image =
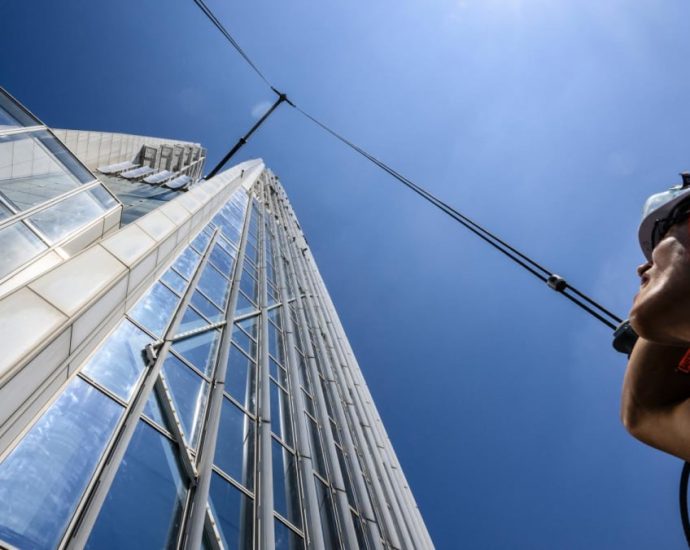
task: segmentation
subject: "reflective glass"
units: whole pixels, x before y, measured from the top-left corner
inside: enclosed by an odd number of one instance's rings
[[[304,550],[304,542],[303,538],[276,518],[274,524],[275,550]]]
[[[177,341],[172,345],[172,349],[182,356],[206,375],[210,375],[214,365],[219,339],[220,332],[216,330],[212,330],[204,333]]]
[[[209,322],[198,314],[195,310],[188,306],[184,313],[177,331],[178,335],[188,331],[209,325]]]
[[[89,190],[89,193],[95,197],[102,206],[107,210],[113,207],[119,203],[102,185],[97,185]]]
[[[1,90],[0,91],[0,129],[6,129],[18,126],[31,126],[40,125],[40,122],[32,117],[20,107],[21,106]]]
[[[282,308],[278,307],[273,309],[268,312],[269,319],[279,328],[282,328],[282,322],[281,309]]]
[[[259,316],[248,318],[237,322],[236,325],[240,326],[244,331],[255,339],[257,339],[258,329],[258,324]]]
[[[83,183],[96,179],[77,161],[59,141],[46,131],[4,136],[0,136],[0,191],[18,210],[25,210],[54,198],[78,187]]]
[[[225,480],[218,474],[213,472],[209,494],[209,498],[214,517],[220,530],[224,547],[229,550],[250,550],[253,546],[253,500]]]
[[[253,491],[254,471],[254,421],[227,399],[223,399],[222,409],[214,460],[215,464],[234,479],[249,489]]]
[[[182,475],[175,444],[144,422],[139,422],[85,547],[96,550],[142,550],[174,548],[182,520],[182,514],[187,492],[187,484]]]
[[[202,253],[204,252],[211,238],[211,235],[204,231],[202,231],[192,240],[191,245],[197,252]]]
[[[155,388],[150,394],[144,408],[143,414],[159,426],[164,429],[171,432],[169,425],[161,406],[157,390]]]
[[[352,488],[351,479],[348,466],[346,462],[344,454],[340,447],[335,446],[339,464],[343,479],[349,503],[352,508],[357,508],[357,505]]]
[[[255,400],[254,395],[254,383],[255,367],[253,362],[234,345],[232,345],[230,350],[226,375],[226,391],[253,413],[254,411]]]
[[[161,278],[161,280],[180,295],[184,293],[187,283],[179,274],[171,269],[170,269],[165,272]]]
[[[242,275],[240,283],[240,287],[247,297],[251,299],[255,302],[257,302],[258,294],[258,282],[245,270]]]
[[[359,549],[367,550],[368,546],[363,529],[362,523],[359,517],[352,511],[352,520],[355,530]]]
[[[233,260],[223,249],[219,244],[215,244],[210,255],[210,260],[217,269],[223,274],[230,278],[233,264]]]
[[[87,225],[103,215],[106,209],[89,191],[85,191],[66,199],[27,218],[44,234],[52,241],[56,242],[78,229]]]
[[[224,309],[227,303],[227,299],[230,288],[229,280],[222,276],[211,264],[207,264],[205,267],[198,283],[198,288],[217,305]]]
[[[193,277],[194,272],[200,261],[200,256],[195,251],[188,247],[180,254],[173,264],[173,268],[186,279],[189,280]]]
[[[271,425],[273,433],[282,439],[291,447],[293,444],[292,436],[291,417],[289,407],[289,402],[287,398],[287,393],[280,388],[275,382],[271,380],[270,385],[271,417]]]
[[[233,332],[232,337],[233,341],[251,357],[255,359],[256,357],[257,346],[256,342],[252,339],[245,333],[239,328],[235,325],[233,328]]]
[[[51,549],[56,547],[100,459],[122,413],[122,407],[80,378],[75,378],[0,465],[0,539],[18,548]]]
[[[257,306],[247,299],[247,297],[240,291],[238,294],[236,307],[235,310],[235,316],[238,316],[253,312],[257,310]]]
[[[128,321],[124,320],[83,368],[81,372],[126,401],[131,399],[135,387],[146,365],[144,350],[145,346],[152,342],[152,338]]]
[[[220,309],[205,297],[197,291],[194,291],[191,300],[192,305],[210,321],[215,323],[223,320],[224,316]]]
[[[273,491],[274,489],[274,510],[297,526],[301,528],[301,511],[297,478],[296,465],[296,457],[284,447],[276,440],[272,438]]]
[[[312,463],[315,472],[319,473],[322,477],[327,478],[327,475],[319,431],[316,422],[309,416],[305,415],[305,420],[309,438],[309,444],[311,451]]]
[[[245,259],[249,260],[256,265],[258,261],[258,251],[256,247],[250,242],[249,238],[246,243],[245,255]]]
[[[0,255],[0,277],[4,277],[30,260],[42,251],[48,248],[46,244],[41,240],[21,222],[17,222],[0,230],[0,250],[3,252]]]
[[[137,303],[128,313],[129,316],[161,339],[164,335],[165,331],[178,305],[180,298],[162,284],[156,283]]]
[[[331,549],[336,549],[341,547],[338,536],[334,513],[333,506],[329,489],[320,480],[315,477],[314,480],[316,488],[317,498],[325,547]]]
[[[217,241],[218,245],[230,255],[233,261],[237,256],[237,250],[233,244],[225,238],[221,234]]]
[[[273,325],[270,321],[268,324],[268,341],[269,353],[282,364],[284,364],[284,358],[283,345],[282,332]]]
[[[172,355],[168,355],[163,365],[163,375],[167,386],[172,396],[174,406],[182,425],[186,440],[191,447],[196,448],[208,397],[208,384],[188,367]]]

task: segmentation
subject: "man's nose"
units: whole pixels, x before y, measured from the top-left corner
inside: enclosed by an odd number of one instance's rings
[[[637,267],[637,273],[640,277],[647,271],[652,267],[652,262],[649,261]]]

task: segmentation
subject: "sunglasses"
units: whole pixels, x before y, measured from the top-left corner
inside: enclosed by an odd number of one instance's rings
[[[671,227],[676,224],[686,221],[690,216],[690,201],[684,201],[673,208],[667,217],[656,220],[652,232],[651,239],[652,251],[656,246],[663,238]]]

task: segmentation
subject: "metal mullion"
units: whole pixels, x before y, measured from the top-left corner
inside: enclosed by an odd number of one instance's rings
[[[161,370],[155,381],[154,388],[161,400],[163,412],[173,433],[175,442],[177,444],[183,465],[187,475],[191,479],[196,479],[198,475],[193,459],[190,455],[185,439],[181,420],[175,408],[172,396]]]
[[[308,309],[313,316],[314,312],[309,300],[305,295],[309,290],[302,265],[295,249],[286,242],[284,250],[292,259],[291,266],[294,273],[293,286],[298,292],[300,299],[296,301],[297,316],[304,317],[302,323],[306,355],[312,356],[308,361],[312,368],[311,377],[313,381],[312,386],[312,392],[319,396],[318,402],[320,407],[322,416],[326,419],[327,432],[330,436],[329,447],[335,444],[335,438],[331,432],[332,428],[325,404],[320,376],[313,357],[314,352],[311,341],[311,332],[306,322],[303,303],[306,303]],[[344,480],[339,468],[339,463],[337,456],[330,459],[337,465],[342,490],[337,492],[339,496],[339,515],[347,515],[349,521],[351,541],[356,548],[357,541],[351,516],[347,512],[349,505],[347,501],[347,496],[344,490]],[[381,487],[376,485],[374,489],[377,495],[387,529],[392,532],[391,542],[400,547],[386,503]],[[366,507],[369,502],[369,497],[361,475],[351,477],[356,477],[355,487],[360,505]],[[320,348],[319,353],[321,357],[322,368],[326,369],[330,367],[327,356],[324,352],[321,332],[314,329],[313,333]],[[348,426],[342,404],[339,399],[333,406],[342,426]],[[354,456],[355,450],[349,430],[343,429],[345,442],[349,456]],[[286,207],[281,198],[279,206],[284,219],[289,220]],[[374,513],[370,503],[367,511],[374,517]],[[293,225],[288,220],[287,227],[294,231]],[[357,423],[353,422],[356,428],[362,429]],[[368,467],[372,468],[371,459]],[[350,468],[357,473],[358,469]],[[335,454],[334,448],[330,451]]]
[[[44,125],[34,125],[32,126],[25,126],[11,127],[7,129],[0,130],[0,137],[2,137],[24,133],[34,133],[45,130],[48,130],[48,127]]]
[[[222,334],[217,359],[217,365],[207,407],[206,419],[199,448],[197,465],[200,473],[193,497],[193,502],[188,511],[187,531],[183,538],[186,548],[199,548],[202,541],[207,513],[208,497],[213,470],[213,461],[215,453],[223,401],[226,397],[225,384],[228,357],[232,340],[233,316],[236,305],[242,269],[249,222],[252,214],[251,201],[247,200],[244,210],[243,226],[232,277],[230,281],[230,293],[225,317],[227,324]],[[256,416],[248,412],[243,405],[239,408],[248,414],[250,419],[256,424]],[[256,499],[252,496],[252,502],[256,511]],[[233,397],[228,395],[232,403],[236,403]],[[252,363],[257,364],[252,358]],[[256,436],[254,444],[256,447]]]
[[[293,430],[297,457],[302,481],[305,515],[305,540],[311,548],[324,548],[324,543],[316,492],[313,480],[314,471],[305,422],[302,416],[306,409],[300,382],[300,375],[297,368],[298,363],[295,353],[295,338],[291,315],[288,310],[284,320],[285,329],[284,333],[288,370],[288,382],[292,391],[288,393],[288,398],[292,407],[292,414]],[[279,285],[279,290],[283,303],[287,295],[285,265],[282,257],[276,266]]]
[[[230,394],[224,391],[223,393],[224,397],[234,404],[236,406],[244,413],[250,417],[252,421],[256,422],[257,420],[256,414],[248,410],[245,405],[239,403],[237,399]]]
[[[37,213],[53,206],[82,192],[86,192],[100,185],[100,181],[96,179],[89,182],[83,183],[79,183],[75,188],[25,210],[18,210],[17,214],[0,222],[0,230],[17,221],[20,221]],[[118,200],[118,206],[123,206]],[[106,210],[103,214],[110,212],[110,210]]]
[[[340,520],[343,540],[347,548],[356,548],[357,541],[351,516],[347,510],[349,505],[346,501],[347,496],[344,490],[344,482],[334,447],[335,440],[330,422],[321,384],[313,384],[313,390],[316,396],[315,408],[321,419],[322,432],[326,440],[324,445],[328,458],[327,462],[330,466],[329,476],[334,483],[336,499],[334,503],[336,510],[336,514]],[[307,362],[311,371],[311,378],[318,380],[319,375],[314,354],[312,338],[306,338],[305,346],[306,348]],[[304,305],[301,300],[297,302],[297,312],[303,334],[310,335],[309,326]],[[291,260],[289,264],[295,279],[299,283],[301,279],[294,262],[294,256],[290,254]],[[282,243],[288,253],[291,252],[285,237],[283,236]],[[317,334],[316,347],[322,346]],[[305,300],[308,309],[310,304]],[[309,311],[311,315],[313,318],[313,312]],[[321,349],[319,355],[323,355]]]
[[[379,448],[379,453],[385,453],[384,467],[387,474],[391,479],[391,484],[407,522],[407,528],[415,527],[417,531],[416,535],[422,545],[431,546],[430,538],[421,517],[420,512],[402,472],[397,465],[397,460],[374,406],[370,411],[375,420],[372,430],[377,430],[383,443]],[[334,311],[332,303],[325,290],[319,294],[318,299],[322,305],[322,313],[326,320],[327,329],[334,341],[334,347],[345,369],[350,371],[350,375],[353,376],[347,355],[343,349],[345,340],[342,334],[343,330],[341,325],[336,326],[333,318],[337,319],[337,315]],[[323,289],[323,282],[314,270],[312,275],[314,285]],[[359,389],[365,390],[367,386],[354,383],[355,390],[358,394]],[[361,379],[361,371],[358,375]],[[369,403],[372,397],[369,395]],[[396,476],[396,470],[400,474]]]
[[[212,471],[214,472],[222,478],[227,482],[253,500],[255,499],[254,493],[248,489],[238,481],[236,480],[229,474],[214,464],[212,467]]]
[[[192,290],[197,283],[210,252],[210,247],[215,240],[212,238],[182,299],[165,334],[165,338],[154,360],[149,363],[148,373],[129,407],[125,411],[122,424],[117,432],[115,444],[109,449],[104,466],[95,472],[94,477],[98,481],[82,499],[70,522],[59,548],[78,549],[83,548],[96,521],[135,430],[171,345],[169,338],[174,334],[182,319],[184,312],[191,298]],[[189,482],[189,491],[197,480],[191,478]],[[154,339],[153,344],[159,344],[160,340]]]
[[[296,526],[296,525],[282,515],[278,512],[274,510],[274,521],[276,517],[282,524],[283,524],[296,534],[306,541],[306,537],[304,531]]]
[[[268,358],[268,317],[266,309],[266,285],[264,231],[265,225],[259,208],[252,205],[252,211],[258,214],[257,233],[256,237],[258,256],[259,293],[258,300],[261,313],[260,320],[260,332],[257,377],[258,386],[257,395],[259,458],[257,513],[259,548],[273,548],[275,544],[275,537],[273,521],[274,507],[272,456],[270,385],[268,378],[269,371]]]
[[[104,386],[93,380],[89,377],[80,371],[76,373],[77,378],[78,377],[90,385],[91,385],[103,393],[111,399],[120,405],[125,409],[127,409],[128,405],[127,401],[122,398],[111,391]]]
[[[382,456],[380,446],[368,411],[363,403],[359,406],[361,412],[357,415],[361,421],[367,418],[367,423],[361,423],[364,428],[363,434],[367,440],[370,452],[378,457],[374,464],[378,473],[377,478],[383,486],[384,492],[388,494],[386,501],[396,508],[397,516],[393,516],[394,521],[398,524],[400,534],[407,539],[419,539],[414,542],[410,540],[404,541],[405,546],[417,543],[421,544],[423,540],[419,533],[412,531],[412,526],[416,527],[416,523],[410,514],[407,504],[400,493],[398,485],[391,480],[387,457]],[[319,286],[315,279],[314,271],[305,268],[306,276],[312,286],[312,293],[310,298],[316,302],[316,310],[324,323],[326,340],[330,340],[329,349],[334,356],[334,360],[342,364],[343,359],[338,353],[339,349],[335,346],[331,338],[332,324],[325,316],[323,309],[319,303],[320,299]],[[341,380],[340,385],[344,388],[350,388],[341,369],[334,370]],[[353,394],[355,398],[355,407],[357,407],[357,399],[359,395],[354,384]],[[305,255],[305,265],[309,263]]]

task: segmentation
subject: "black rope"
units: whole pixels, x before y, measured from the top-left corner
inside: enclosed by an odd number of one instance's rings
[[[265,76],[247,55],[236,40],[232,36],[203,1],[204,0],[193,0],[214,25],[224,36],[230,43],[233,47],[242,57],[264,82],[271,88],[271,84]]]
[[[426,200],[444,212],[525,269],[545,283],[554,273],[544,267],[497,236],[409,179],[399,173],[378,159],[350,141],[294,104],[297,110],[307,118],[324,130],[382,169]],[[579,307],[593,316],[611,329],[615,329],[623,320],[571,285],[567,283],[559,292]],[[599,313],[578,299],[581,298],[599,310]],[[572,291],[576,296],[569,295],[568,291]],[[606,320],[605,316],[611,318]]]

